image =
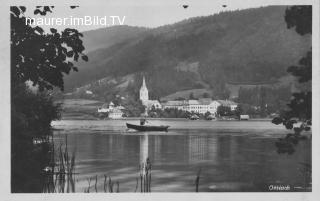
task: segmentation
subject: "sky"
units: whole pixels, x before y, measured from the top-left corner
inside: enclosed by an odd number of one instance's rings
[[[101,1],[95,0],[90,0],[83,4],[80,3],[78,8],[74,9],[70,9],[69,6],[60,4],[55,7],[52,13],[47,15],[46,17],[63,18],[91,16],[97,16],[100,18],[106,16],[109,22],[111,22],[110,16],[119,16],[121,20],[125,15],[124,22],[125,25],[147,27],[152,28],[181,21],[192,17],[212,15],[213,14],[225,11],[260,7],[263,6],[284,4],[287,1],[271,0],[244,0],[240,1],[222,0],[164,0],[160,1],[152,0],[112,0]],[[69,26],[58,25],[56,26],[49,26],[61,30],[67,27],[76,28],[81,31],[106,27],[102,25],[98,26]],[[33,13],[34,5],[28,5],[26,16],[35,17]],[[183,5],[188,5],[188,8],[183,8]]]

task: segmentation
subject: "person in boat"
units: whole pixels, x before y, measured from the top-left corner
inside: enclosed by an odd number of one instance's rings
[[[141,118],[140,120],[140,124],[141,126],[145,125],[146,121],[147,122],[145,118]]]

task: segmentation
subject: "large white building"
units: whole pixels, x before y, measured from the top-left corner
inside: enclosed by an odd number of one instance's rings
[[[210,98],[202,98],[204,99],[194,100],[190,100],[172,101],[168,101],[162,104],[164,109],[168,108],[172,108],[180,110],[187,111],[191,113],[195,113],[204,114],[208,112],[210,112],[214,116],[217,112],[218,107],[221,105],[230,107],[231,110],[235,110],[237,106],[237,104],[231,101],[227,100],[213,100]]]
[[[206,99],[192,100],[188,100],[186,105],[185,106],[185,110],[192,113],[192,112],[201,114],[205,114],[205,113],[209,112],[212,114],[216,114],[218,106],[220,106],[219,102],[216,101],[211,99],[205,98]]]
[[[145,78],[144,76],[143,79],[142,85],[140,89],[140,96],[139,96],[142,103],[146,108],[147,110],[153,108],[151,107],[155,107],[157,109],[161,109],[162,107],[159,101],[157,100],[149,100],[148,90],[146,85]]]
[[[173,108],[171,109],[185,110],[186,100],[180,100],[182,101],[177,100],[175,101],[169,101],[162,103],[163,109],[168,109],[166,108],[170,109]]]

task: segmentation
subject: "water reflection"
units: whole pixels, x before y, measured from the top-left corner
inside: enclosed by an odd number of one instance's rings
[[[189,155],[188,161],[190,164],[208,160],[212,161],[216,161],[217,159],[217,139],[213,138],[208,139],[208,138],[201,136],[189,136],[188,143],[188,150],[189,152],[188,157]]]
[[[118,131],[102,132],[84,131],[80,133],[69,133],[61,131],[60,135],[56,132],[55,137],[57,142],[64,139],[63,135],[68,134],[68,144],[71,150],[76,149],[76,169],[80,174],[78,178],[79,182],[77,187],[81,186],[81,180],[85,182],[87,177],[96,175],[101,176],[107,174],[120,181],[120,191],[133,191],[140,164],[150,158],[152,165],[152,192],[159,191],[194,191],[194,180],[197,172],[201,167],[200,191],[242,191],[265,191],[267,183],[288,183],[293,185],[302,186],[306,179],[301,169],[300,163],[311,163],[311,141],[307,140],[298,144],[296,152],[291,155],[278,155],[274,143],[278,138],[264,134],[273,132],[267,129],[255,130],[246,130],[242,127],[241,132],[223,132],[210,129],[201,129],[177,130],[166,133],[125,133]]]
[[[191,164],[195,164],[203,162],[207,162],[218,163],[218,160],[224,161],[223,160],[227,159],[231,162],[235,162],[236,160],[239,143],[240,138],[233,137],[229,136],[211,136],[203,135],[197,136],[193,135],[183,136],[172,136],[150,135],[147,134],[139,136],[139,147],[140,151],[139,160],[141,162],[145,161],[148,157],[152,159],[153,163],[157,165],[161,165],[164,161],[166,163],[171,161],[174,157],[176,162]]]
[[[149,140],[148,135],[144,135],[140,136],[140,164],[144,163],[147,159],[149,156]]]

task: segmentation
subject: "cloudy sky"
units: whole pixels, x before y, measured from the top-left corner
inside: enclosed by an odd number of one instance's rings
[[[86,4],[80,3],[80,7],[75,9],[71,9],[66,5],[57,4],[52,13],[45,17],[54,17],[65,18],[72,17],[97,16],[102,17],[106,16],[111,19],[109,16],[120,16],[120,18],[126,17],[124,23],[131,26],[156,27],[177,22],[191,17],[211,15],[217,13],[225,11],[258,7],[272,5],[282,5],[289,1],[269,0],[243,0],[239,1],[223,0],[156,0],[111,0],[100,1],[96,0],[90,0],[85,3]],[[87,30],[96,29],[104,26],[78,26],[77,29],[82,31]],[[27,16],[34,17],[33,13],[34,5],[28,5]],[[67,26],[60,26],[55,27],[59,29],[63,29]],[[189,5],[189,7],[185,9],[182,5]],[[292,3],[296,2],[291,0]]]

